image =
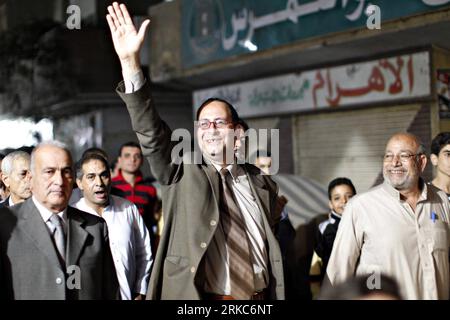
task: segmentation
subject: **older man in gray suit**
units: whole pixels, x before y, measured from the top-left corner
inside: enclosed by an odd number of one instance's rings
[[[133,127],[154,174],[162,186],[163,209],[165,225],[158,249],[147,295],[147,299],[284,299],[284,287],[281,253],[274,231],[280,219],[280,212],[276,210],[277,186],[268,176],[261,175],[259,169],[249,164],[237,165],[233,157],[226,157],[235,147],[234,131],[239,120],[235,109],[224,100],[212,99],[205,102],[198,112],[197,134],[204,160],[197,163],[179,162],[172,156],[171,131],[155,110],[151,96],[149,81],[145,81],[139,62],[139,53],[149,21],[145,21],[137,33],[125,6],[114,3],[109,9],[107,18],[116,51],[120,60],[125,83],[119,85],[118,92],[127,105]]]
[[[0,209],[0,297],[4,299],[48,300],[81,299],[112,299],[119,298],[118,284],[109,246],[107,228],[105,223],[102,219],[68,206],[73,183],[72,159],[69,150],[60,142],[47,142],[37,146],[31,155],[31,184],[33,196],[24,202],[13,207]]]

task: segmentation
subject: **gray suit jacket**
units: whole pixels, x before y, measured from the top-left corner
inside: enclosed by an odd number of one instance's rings
[[[154,263],[147,295],[147,299],[200,299],[204,282],[204,266],[202,260],[216,230],[219,219],[219,178],[217,170],[205,164],[176,164],[171,161],[171,152],[174,145],[171,142],[171,130],[160,118],[154,107],[148,81],[141,89],[131,94],[124,94],[123,82],[116,90],[126,103],[131,119],[133,128],[141,144],[143,153],[149,161],[152,172],[161,184],[164,220],[164,227]],[[284,299],[284,286],[282,260],[279,245],[274,233],[280,218],[280,213],[276,213],[275,207],[277,194],[277,185],[267,176],[261,175],[259,169],[250,165],[244,165],[253,192],[257,197],[258,206],[264,211],[263,218],[267,239],[271,277],[270,282],[270,296],[274,299]]]
[[[44,300],[85,299],[115,299],[120,297],[118,283],[109,246],[107,227],[103,219],[94,216],[71,207],[67,207],[67,235],[66,266],[79,266],[79,272],[73,271],[66,274],[59,260],[50,234],[38,210],[31,199],[12,207],[0,209],[0,298],[6,299]],[[67,290],[66,282],[73,285],[77,273],[80,277],[80,289]]]

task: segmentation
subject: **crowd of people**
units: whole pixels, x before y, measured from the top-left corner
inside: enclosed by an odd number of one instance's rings
[[[137,31],[125,6],[114,3],[108,10],[107,20],[125,80],[115,89],[126,106],[139,143],[126,143],[120,148],[117,162],[118,174],[113,178],[107,153],[97,148],[86,150],[75,165],[68,147],[57,141],[42,142],[30,154],[20,151],[10,152],[1,162],[3,188],[7,194],[0,210],[0,299],[152,299],[257,300],[284,299],[290,270],[286,269],[280,222],[290,220],[285,205],[288,200],[278,194],[278,188],[269,175],[270,160],[258,159],[255,165],[235,161],[245,148],[234,130],[245,132],[246,126],[232,105],[223,99],[209,98],[197,109],[195,130],[202,158],[200,163],[173,161],[171,130],[158,114],[151,95],[151,84],[141,71],[139,55],[150,20],[145,20]],[[428,162],[424,145],[411,133],[397,133],[388,140],[382,162],[384,183],[359,194],[348,178],[341,177],[331,180],[328,190],[330,212],[328,219],[318,226],[313,263],[318,262],[320,290],[319,299],[449,299],[450,283],[449,258],[450,133],[441,133],[432,142],[431,159],[437,174],[433,181],[427,183],[421,176]],[[161,185],[161,209],[153,182],[145,178],[140,171],[145,156],[157,183]],[[162,231],[158,228],[161,215],[165,218]],[[230,150],[235,156],[229,159]]]
[[[47,299],[60,298],[63,292],[66,298],[91,298],[95,299],[120,297],[127,300],[144,298],[147,290],[153,257],[151,239],[157,237],[154,218],[145,218],[149,215],[155,217],[155,205],[158,201],[155,188],[147,182],[145,190],[139,189],[143,179],[140,170],[142,156],[139,146],[132,142],[126,143],[120,148],[119,158],[129,150],[138,149],[138,154],[133,161],[134,167],[121,160],[118,175],[113,178],[106,153],[102,149],[92,148],[85,151],[77,163],[73,166],[71,154],[64,144],[55,141],[40,143],[30,154],[23,151],[11,151],[1,161],[1,176],[6,190],[0,206],[10,209],[1,216],[2,228],[8,227],[19,230],[29,235],[30,239],[23,239],[14,232],[4,234],[7,245],[27,246],[27,250],[15,252],[16,259],[6,255],[1,268],[6,274],[1,276],[1,285],[10,285],[9,292],[2,291],[2,296],[17,299]],[[57,257],[58,263],[46,266],[55,278],[54,282],[63,289],[39,287],[31,289],[33,282],[25,283],[27,277],[41,277],[39,269],[20,275],[14,262],[25,266],[24,262],[39,254],[39,267],[54,262],[53,258]],[[76,291],[76,280],[73,288],[65,290],[70,271],[70,266],[80,266],[78,282],[99,277],[100,287],[87,286],[86,291]],[[81,211],[85,212],[78,218],[86,218],[86,213],[93,215],[86,222],[93,221],[102,228],[104,242],[99,246],[92,234],[83,224],[78,225],[71,220]],[[27,220],[41,227],[16,222],[14,215],[33,218]],[[128,183],[123,176],[134,175],[140,178]],[[53,242],[56,255],[49,253],[49,241]],[[81,268],[86,259],[91,264],[86,271]],[[41,249],[29,257],[25,256],[26,252],[35,249]],[[48,234],[38,234],[44,225]],[[52,216],[59,217],[55,222],[51,222]],[[121,189],[113,186],[116,180]],[[35,219],[40,214],[44,221]],[[60,235],[56,225],[61,225]],[[126,188],[130,189],[131,193],[125,193]],[[20,282],[10,282],[21,278]],[[43,296],[38,292],[44,289]],[[94,254],[89,254],[90,250],[94,250]],[[114,283],[119,285],[114,289]],[[109,288],[107,293],[103,288]]]

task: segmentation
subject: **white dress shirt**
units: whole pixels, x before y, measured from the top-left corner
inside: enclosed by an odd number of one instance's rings
[[[45,222],[50,235],[52,235],[53,225],[50,221],[50,219],[54,213],[49,210],[45,207],[33,196],[32,197],[33,203],[34,203],[38,210],[44,222]],[[57,214],[62,219],[62,223],[64,230],[64,231],[67,236],[67,208]]]
[[[125,93],[132,93],[139,90],[144,84],[145,82],[145,78],[143,73],[141,69],[138,72],[130,76],[124,77]]]
[[[104,210],[101,217],[105,220],[108,228],[111,251],[113,258],[122,298],[124,300],[132,300],[134,292],[145,295],[147,291],[151,266],[153,261],[150,242],[150,237],[136,206],[129,201],[123,198],[112,195],[111,194],[109,204]],[[87,205],[83,197],[73,205],[78,209],[98,216],[94,209]]]

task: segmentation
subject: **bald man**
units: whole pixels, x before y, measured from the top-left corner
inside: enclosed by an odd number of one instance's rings
[[[332,285],[336,285],[356,275],[368,275],[367,282],[368,289],[381,289],[381,275],[391,276],[398,282],[402,297],[406,299],[449,299],[449,241],[450,237],[449,222],[450,209],[446,194],[433,186],[425,184],[421,176],[427,163],[424,147],[416,136],[406,133],[399,133],[392,136],[388,141],[383,158],[383,171],[384,183],[352,198],[346,206],[333,248],[327,270],[327,276]]]

